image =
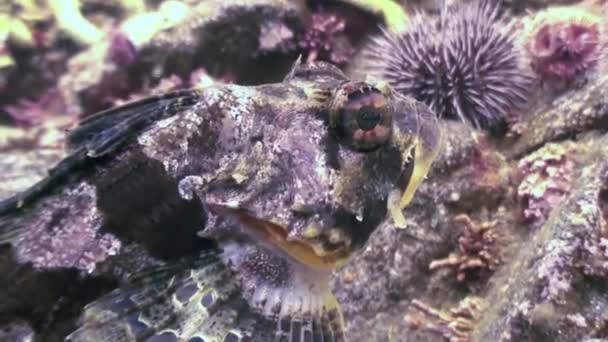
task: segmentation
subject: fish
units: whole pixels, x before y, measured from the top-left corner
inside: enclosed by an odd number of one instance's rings
[[[297,61],[282,82],[252,86],[225,84],[182,90],[154,96],[100,112],[84,119],[67,134],[68,154],[44,178],[26,190],[0,202],[0,270],[20,281],[0,281],[0,317],[20,316],[33,321],[41,340],[94,341],[347,341],[344,318],[330,285],[331,272],[349,262],[366,244],[373,232],[387,219],[404,227],[403,211],[429,171],[441,145],[441,131],[435,114],[423,103],[400,95],[383,82],[350,80],[339,68],[324,62],[302,63]],[[36,302],[32,297],[44,293],[47,302]]]

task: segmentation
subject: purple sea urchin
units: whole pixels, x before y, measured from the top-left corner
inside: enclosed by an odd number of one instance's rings
[[[414,16],[407,31],[397,35],[385,32],[373,40],[362,55],[362,71],[375,78],[387,81],[399,92],[424,102],[441,117],[461,118],[479,128],[495,127],[518,106],[524,103],[532,79],[520,66],[520,54],[513,41],[513,34],[499,17],[499,6],[497,2],[481,0],[471,4],[459,5],[451,8],[439,19],[420,13]]]

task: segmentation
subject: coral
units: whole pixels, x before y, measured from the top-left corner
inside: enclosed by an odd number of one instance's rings
[[[520,160],[518,164],[518,168],[519,172],[522,176],[522,180],[517,189],[517,195],[523,207],[523,214],[526,219],[536,224],[541,224],[545,222],[553,208],[556,207],[570,190],[574,171],[574,163],[571,157],[574,151],[571,143],[555,144],[557,143],[549,143],[542,148]]]
[[[552,7],[538,13],[524,21],[525,31],[525,47],[532,68],[541,79],[548,82],[557,81],[569,81],[596,65],[607,45],[604,37],[607,33],[604,28],[606,24],[604,19],[584,9],[573,7]]]
[[[406,214],[408,230],[398,230],[389,222],[372,237],[369,245],[333,279],[338,299],[344,306],[350,339],[354,341],[379,341],[467,339],[474,341],[603,341],[608,335],[608,233],[596,214],[597,186],[606,188],[606,153],[588,154],[607,145],[608,97],[607,49],[606,0],[506,0],[503,8],[516,16],[493,19],[491,25],[521,49],[521,64],[547,88],[561,85],[559,93],[540,92],[527,113],[512,104],[505,120],[512,136],[488,135],[456,120],[445,120],[445,142],[438,161]],[[480,1],[374,0],[298,1],[295,19],[285,19],[286,0],[218,1],[168,1],[176,10],[177,25],[162,28],[159,7],[166,0],[86,0],[66,2],[80,5],[80,14],[102,34],[102,39],[89,45],[59,25],[47,1],[19,0],[0,4],[0,122],[0,179],[0,198],[4,198],[38,181],[63,155],[63,125],[77,116],[155,93],[185,87],[203,87],[216,83],[256,84],[282,75],[277,59],[289,62],[300,53],[314,52],[299,45],[307,34],[318,43],[313,58],[339,62],[348,67],[359,67],[349,55],[377,31],[377,23],[384,18],[387,37],[408,37],[413,52],[437,57],[428,61],[429,69],[445,71],[439,33],[446,32],[445,44],[454,44],[455,25],[448,33],[436,17],[444,7]],[[112,256],[115,246],[102,236],[76,229],[54,236],[74,251],[89,243],[99,247],[92,257],[79,258],[75,266],[83,273],[119,274],[120,283],[130,275],[164,262],[145,263],[146,249],[128,254],[127,249],[138,246],[123,244],[117,254]],[[54,340],[32,335],[40,330],[38,322],[66,292],[40,298],[49,288],[69,285],[89,291],[74,278],[52,277],[44,281],[32,276],[31,291],[20,292],[38,306],[35,315],[19,306],[21,316],[0,316],[0,340]],[[466,320],[450,311],[467,290],[483,296],[490,304],[478,323]],[[505,252],[498,270],[493,273],[480,252]],[[62,91],[68,107],[65,111],[46,101],[57,88]],[[507,246],[483,243],[494,233],[516,240]],[[66,253],[64,260],[57,259],[47,264],[67,272],[63,266],[73,265],[75,257]],[[312,13],[319,15],[318,25],[332,16],[335,20],[312,35]],[[15,302],[12,292],[0,294],[0,311]],[[45,243],[54,232],[45,231],[31,239]],[[0,269],[4,275],[11,274],[1,263],[7,254],[0,245]],[[472,228],[453,216],[467,212]],[[4,277],[4,281],[24,287],[21,278]],[[424,8],[425,13],[408,16],[397,2],[413,13]],[[496,228],[480,229],[490,220],[497,220]],[[40,256],[32,255],[37,266],[44,264]],[[601,191],[599,202],[608,202],[608,196]],[[417,84],[427,76],[414,74]],[[575,3],[576,7],[549,7]],[[408,323],[402,320],[409,307]],[[493,214],[484,217],[484,207]],[[460,13],[452,7],[450,16]],[[435,271],[428,271],[434,259]]]
[[[385,33],[375,38],[362,54],[361,70],[375,78],[388,81],[396,90],[426,103],[440,116],[468,121],[476,127],[489,128],[500,124],[527,100],[527,92],[531,85],[531,78],[520,65],[521,55],[519,50],[514,44],[514,31],[508,28],[499,15],[499,6],[486,1],[452,7],[444,17],[439,19],[422,14],[415,15],[405,33],[397,34]]]
[[[58,89],[54,88],[51,88],[46,91],[38,98],[33,100],[23,99],[19,99],[17,104],[5,107],[6,112],[13,118],[18,125],[29,127],[43,124],[49,117],[61,115],[65,109],[65,104]]]
[[[335,64],[345,64],[354,53],[353,47],[345,34],[346,20],[337,13],[325,12],[313,13],[304,35],[299,39],[299,46],[307,52],[307,61],[323,60],[331,62]]]
[[[259,54],[263,54],[267,52],[274,52],[279,51],[284,53],[295,50],[295,35],[292,29],[285,23],[278,20],[269,20],[269,21],[262,23],[260,29],[260,34],[258,52]]]
[[[32,141],[34,146],[41,147],[50,147],[61,146],[63,139],[65,129],[69,127],[78,118],[75,116],[65,115],[67,106],[57,87],[48,89],[37,98],[32,100],[22,98],[18,100],[16,104],[5,106],[4,110],[14,120],[17,125],[28,129],[28,133],[24,136],[20,137]]]
[[[455,269],[456,273],[456,277],[459,282],[463,282],[469,277],[471,272],[482,270],[494,271],[498,265],[502,264],[502,257],[500,251],[500,237],[495,229],[497,222],[495,221],[485,222],[481,224],[477,224],[472,221],[469,216],[465,214],[461,214],[454,218],[454,222],[464,225],[464,231],[458,240],[458,251],[451,254],[446,258],[431,262],[429,268],[433,270],[446,267]]]
[[[481,298],[473,297],[467,297],[460,302],[457,307],[448,311],[440,311],[419,300],[413,300],[411,304],[419,313],[411,312],[406,315],[405,319],[408,325],[414,329],[420,329],[440,335],[450,342],[469,342],[471,333],[480,317],[480,315],[487,305]]]

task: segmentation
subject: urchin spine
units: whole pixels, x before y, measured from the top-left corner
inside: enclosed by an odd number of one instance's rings
[[[441,117],[460,118],[478,128],[490,128],[501,122],[520,105],[526,102],[526,95],[532,79],[521,67],[521,55],[513,41],[513,29],[502,30],[504,23],[499,17],[500,3],[482,0],[478,2],[450,8],[440,19],[419,13],[414,16],[407,31],[397,35],[386,32],[375,38],[362,55],[362,71],[372,77],[387,81],[400,93],[424,102]]]

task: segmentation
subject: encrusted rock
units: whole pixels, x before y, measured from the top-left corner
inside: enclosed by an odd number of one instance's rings
[[[550,213],[570,190],[573,180],[575,163],[574,159],[576,151],[575,150],[576,145],[570,142],[559,144],[551,143],[538,150],[522,159],[518,163],[518,171],[522,176],[522,180],[517,189],[517,195],[523,206],[523,215],[526,219],[538,224],[544,223]]]

